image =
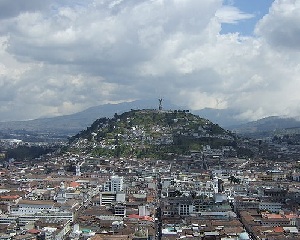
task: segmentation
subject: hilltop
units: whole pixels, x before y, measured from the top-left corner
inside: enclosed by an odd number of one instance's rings
[[[39,142],[56,140],[58,139],[65,140],[69,137],[88,127],[97,119],[105,117],[113,117],[115,113],[122,113],[131,109],[153,108],[157,105],[157,101],[149,100],[138,100],[130,102],[125,102],[117,104],[107,104],[91,107],[85,110],[73,114],[53,117],[49,117],[30,120],[16,121],[0,122],[0,137],[5,139],[14,138],[20,139],[26,141],[35,141]],[[164,106],[168,108],[179,108],[168,101],[164,101]]]
[[[110,118],[114,116],[114,112],[120,114],[131,109],[149,109],[157,107],[157,101],[151,100],[138,100],[130,102],[126,102],[115,104],[107,104],[95,106],[73,114],[53,117],[42,118],[30,120],[18,121],[0,122],[0,138],[5,139],[20,139],[24,141],[35,142],[44,142],[42,141],[50,142],[60,140],[66,141],[68,137],[72,136],[82,130],[87,128],[95,121],[100,118]],[[290,131],[291,128],[298,130],[293,132],[299,133],[300,122],[299,121],[300,117],[289,118],[277,116],[269,117],[252,122],[238,120],[237,116],[241,114],[239,111],[231,109],[216,109],[206,108],[199,110],[192,110],[191,112],[196,115],[201,116],[217,124],[242,136],[259,137],[272,136],[279,131],[282,132]],[[164,109],[185,109],[188,107],[173,105],[170,101],[164,100]]]
[[[186,110],[163,111],[157,110],[145,109],[143,110],[133,110],[119,114],[116,113],[113,118],[102,118],[98,119],[89,127],[85,130],[70,138],[70,142],[73,149],[81,149],[85,148],[91,150],[95,156],[120,157],[153,158],[162,159],[173,158],[180,155],[189,154],[194,151],[201,151],[203,147],[209,145],[213,148],[218,148],[222,146],[233,146],[235,143],[235,139],[231,132],[224,129],[208,120],[195,115]]]

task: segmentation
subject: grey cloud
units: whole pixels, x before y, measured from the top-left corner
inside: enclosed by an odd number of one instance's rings
[[[20,119],[26,117],[25,111],[17,112],[23,106],[31,117],[66,114],[91,106],[103,103],[138,99],[163,97],[179,105],[188,105],[195,110],[207,107],[216,107],[225,108],[229,106],[248,112],[256,118],[285,109],[290,113],[293,108],[286,108],[299,98],[296,90],[300,87],[298,61],[300,57],[296,54],[292,55],[287,53],[274,51],[267,42],[274,38],[267,30],[272,28],[277,35],[279,26],[297,36],[297,27],[285,27],[291,20],[279,24],[281,18],[280,14],[269,13],[257,27],[259,35],[255,37],[242,37],[237,34],[220,34],[221,24],[215,16],[216,11],[221,8],[222,0],[187,0],[183,1],[167,0],[139,1],[131,0],[57,1],[50,2],[45,8],[34,11],[28,10],[26,14],[15,13],[15,17],[1,21],[0,30],[5,37],[5,46],[0,44],[0,53],[1,61],[8,71],[2,77],[8,79],[14,69],[20,69],[20,73],[14,73],[15,83],[6,86],[11,95],[3,95],[3,106],[6,102]],[[0,112],[4,119],[5,114],[12,116],[8,111],[0,108]],[[6,62],[8,56],[16,61]],[[286,96],[284,101],[280,100],[280,96]],[[27,7],[23,7],[19,12],[24,12]],[[284,81],[288,76],[289,82]]]
[[[39,61],[56,61],[69,63],[76,62],[80,63],[84,59],[101,63],[101,61],[127,64],[129,59],[133,62],[144,60],[146,52],[150,53],[153,48],[147,49],[143,46],[143,39],[140,38],[139,33],[150,26],[163,26],[162,32],[150,43],[158,44],[162,43],[170,33],[190,31],[200,34],[211,18],[214,14],[214,9],[210,5],[214,6],[214,4],[206,4],[206,6],[197,2],[196,6],[192,5],[193,1],[189,1],[181,6],[174,5],[174,1],[168,1],[161,7],[149,2],[137,2],[133,8],[127,8],[127,11],[121,12],[115,16],[106,17],[109,13],[102,9],[97,10],[89,7],[90,16],[78,13],[75,22],[70,19],[65,25],[62,25],[63,17],[58,15],[56,19],[45,19],[41,16],[28,22],[36,29],[38,24],[40,28],[44,28],[44,31],[40,31],[31,28],[31,26],[21,23],[22,19],[11,22],[9,28],[11,37],[9,49],[13,54],[30,57]],[[64,43],[62,38],[67,38],[68,30],[73,30],[74,40]],[[61,41],[53,38],[61,33]],[[154,11],[149,13],[149,8]],[[127,1],[132,5],[132,1]],[[29,28],[26,32],[24,28]],[[20,27],[14,27],[15,24]],[[145,14],[149,14],[145,18]]]
[[[4,0],[0,0],[0,19],[10,18],[13,17],[17,16],[21,13],[26,12],[31,12],[43,9],[45,9],[47,6],[51,1],[49,0],[42,0],[44,1],[36,0],[24,0],[20,1]]]
[[[270,45],[276,48],[281,48],[295,50],[300,50],[300,28],[299,24],[300,20],[300,7],[297,1],[289,0],[287,1],[276,1],[274,2],[269,14],[262,19],[259,23],[256,28],[256,34],[263,37]]]
[[[272,46],[278,47],[282,47],[287,49],[296,50],[300,51],[300,28],[298,24],[299,18],[296,22],[292,21],[294,22],[281,23],[276,26],[276,28],[270,29],[268,27],[268,32],[265,32],[264,35],[265,37]]]
[[[214,10],[220,3],[215,0],[208,3],[202,3],[191,1],[183,1],[180,5],[176,5],[174,1],[166,1],[162,4],[146,1],[141,2],[127,1],[122,1],[115,7],[122,6],[123,10],[114,15],[110,15],[105,8],[95,9],[91,6],[86,6],[90,12],[89,16],[77,12],[73,9],[76,19],[75,21],[63,19],[62,15],[54,19],[50,18],[44,19],[42,15],[33,20],[33,28],[45,29],[43,31],[35,30],[26,25],[22,25],[22,19],[12,21],[10,27],[9,51],[21,60],[32,60],[46,62],[53,64],[62,64],[69,65],[73,69],[79,69],[93,75],[100,75],[106,77],[107,81],[116,82],[120,81],[129,82],[135,81],[133,76],[137,64],[153,59],[156,54],[160,55],[160,49],[166,41],[172,40],[174,34],[174,41],[177,33],[189,31],[193,38],[202,34],[203,30],[214,15]],[[191,44],[188,35],[178,48],[184,48],[186,44]],[[68,32],[71,28],[73,38],[64,42],[63,37],[68,38]],[[54,36],[60,33],[62,38],[57,40]],[[108,5],[112,1],[103,1]],[[29,31],[24,31],[25,27],[29,27]],[[152,35],[152,31],[156,31],[156,35]],[[147,35],[143,38],[142,33]]]
[[[0,20],[2,19],[11,18],[15,17],[22,13],[29,12],[42,12],[46,14],[50,12],[55,12],[58,8],[70,6],[74,8],[83,7],[84,7],[92,3],[92,0],[83,0],[85,1],[77,0],[23,0],[19,1],[11,0],[0,0]]]
[[[7,77],[1,77],[0,80],[0,90],[1,88],[0,97],[0,102],[4,103],[7,102],[13,101],[15,99],[17,92],[16,94],[15,88],[16,86],[13,80],[9,79],[8,75]]]

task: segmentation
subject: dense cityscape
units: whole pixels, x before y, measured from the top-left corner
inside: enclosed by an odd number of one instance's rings
[[[83,239],[87,240],[110,239],[160,240],[189,238],[206,240],[287,239],[300,239],[299,229],[300,225],[299,205],[300,197],[300,164],[299,160],[300,148],[295,136],[287,136],[262,139],[240,138],[231,133],[193,115],[186,111],[165,111],[160,109],[135,111],[114,116],[113,121],[116,125],[112,126],[108,120],[98,120],[88,129],[73,137],[69,143],[60,143],[60,148],[35,158],[28,159],[7,158],[7,151],[25,146],[35,146],[44,147],[53,143],[30,143],[14,139],[1,140],[1,148],[4,149],[1,155],[0,220],[0,239]],[[155,146],[155,151],[163,146],[174,144],[172,130],[181,136],[191,136],[201,143],[209,141],[211,145],[207,144],[200,147],[193,141],[187,152],[167,153],[164,158],[138,157],[139,151],[130,151],[131,156],[116,155],[109,151],[99,151],[99,147],[116,151],[122,144],[135,149],[140,147],[152,149],[146,142]],[[149,114],[158,118],[160,122],[164,122],[163,117],[167,120],[169,128],[151,121],[155,126],[149,124]],[[144,117],[151,131],[146,132]],[[216,146],[214,141],[227,140]],[[150,139],[154,131],[156,135]],[[140,125],[136,125],[137,119]]]
[[[300,0],[34,0],[0,0],[0,240],[270,240],[300,240],[300,10]]]

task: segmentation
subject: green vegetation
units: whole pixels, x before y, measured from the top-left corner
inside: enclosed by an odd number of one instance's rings
[[[54,151],[54,149],[53,148],[49,148],[34,146],[17,146],[19,147],[7,150],[6,154],[6,158],[8,159],[13,158],[19,161],[20,160],[29,160],[37,158],[43,155]]]
[[[116,114],[111,119],[105,118],[98,119],[89,127],[85,130],[70,138],[71,145],[77,147],[91,149],[91,153],[95,156],[120,157],[152,158],[161,159],[172,159],[179,155],[184,155],[188,154],[192,151],[201,151],[204,145],[209,145],[213,148],[218,148],[225,145],[232,146],[234,145],[235,138],[230,132],[226,131],[216,124],[211,123],[209,120],[201,118],[188,112],[187,110],[181,111],[135,110],[131,110],[120,115]]]

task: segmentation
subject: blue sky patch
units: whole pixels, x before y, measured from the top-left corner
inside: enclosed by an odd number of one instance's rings
[[[257,23],[265,15],[269,12],[269,9],[274,1],[275,0],[234,0],[236,1],[230,0],[228,0],[224,2],[224,6],[229,6],[234,7],[240,10],[240,13],[254,15],[250,18],[248,18],[235,21],[237,22],[231,23],[224,22],[223,21],[222,26],[221,34],[233,33],[237,32],[241,34],[241,35],[248,36],[253,35],[254,30]]]

